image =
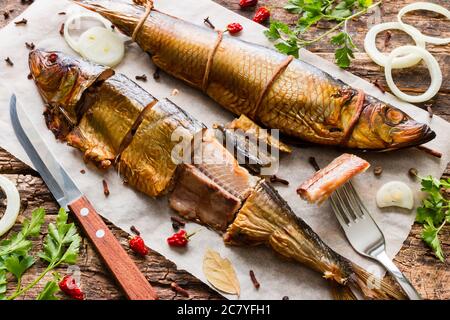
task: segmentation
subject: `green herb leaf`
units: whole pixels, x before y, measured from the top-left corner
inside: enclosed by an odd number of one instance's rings
[[[284,6],[284,10],[285,9],[289,12],[295,14],[299,14],[303,12],[304,0],[289,0],[287,5]]]
[[[335,52],[335,59],[338,66],[342,68],[346,68],[350,66],[351,61],[354,57],[353,50],[355,46],[349,34],[345,32],[341,32],[331,38],[331,43],[334,45],[339,47]]]
[[[431,176],[421,178],[421,190],[427,193],[427,197],[422,202],[422,206],[417,209],[416,221],[419,223],[424,224],[424,228],[422,232],[422,238],[433,251],[438,258],[442,261],[444,261],[444,256],[438,236],[438,234],[441,229],[446,223],[450,223],[450,200],[444,198],[440,190],[450,185],[450,179],[437,179]],[[434,227],[438,225],[440,227]]]
[[[4,264],[7,270],[15,276],[17,280],[20,280],[25,271],[31,267],[35,262],[35,260],[32,256],[28,255],[21,257],[23,256],[10,255],[12,256],[10,256],[4,260]]]
[[[48,228],[49,232],[44,241],[43,252],[39,253],[39,257],[46,261],[53,267],[62,263],[75,264],[78,255],[81,238],[77,233],[75,225],[73,223],[67,224],[68,213],[61,207],[56,220],[56,224],[50,223]]]
[[[438,232],[440,231],[440,228],[433,227],[435,226],[433,225],[427,224],[424,228],[422,234],[422,238],[433,250],[436,256],[437,257],[438,257],[441,262],[444,262],[444,256],[438,236]]]
[[[61,300],[54,294],[56,293],[60,290],[58,285],[57,280],[48,281],[44,288],[37,297],[36,300]]]
[[[0,270],[0,300],[3,300],[4,298],[4,294],[6,293],[7,289],[7,285],[6,270]]]
[[[32,215],[31,220],[26,219],[22,224],[22,228],[20,232],[12,235],[10,239],[4,240],[0,242],[0,258],[1,258],[13,253],[17,255],[26,255],[31,248],[32,244],[27,238],[37,236],[39,233],[45,217],[45,210],[41,208],[33,211]]]

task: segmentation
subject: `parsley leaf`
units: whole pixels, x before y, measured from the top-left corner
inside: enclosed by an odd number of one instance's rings
[[[50,267],[54,267],[62,263],[75,264],[78,255],[81,239],[77,232],[75,225],[73,223],[67,224],[68,213],[61,207],[57,217],[56,224],[50,223],[48,227],[48,234],[45,239],[43,250],[39,255],[39,257],[48,262]]]
[[[353,50],[355,46],[349,34],[343,31],[339,33],[331,38],[331,43],[334,45],[339,47],[335,52],[335,57],[336,63],[339,67],[344,68],[349,67],[352,57],[354,59]]]
[[[269,29],[264,32],[267,38],[273,41],[276,41],[275,45],[274,45],[277,50],[288,55],[292,55],[298,58],[299,47],[297,43],[297,38],[294,32],[290,30],[289,26],[283,23],[279,22],[274,22],[270,24]]]
[[[438,236],[438,231],[439,233],[441,227],[437,228],[433,225],[427,224],[424,228],[422,234],[422,238],[433,250],[435,254],[441,262],[444,262],[444,255]]]
[[[4,293],[5,294],[7,290],[7,286],[6,271],[1,269],[0,270],[0,300],[3,300],[5,297]]]
[[[381,5],[381,0],[374,5],[372,0],[288,0],[288,3],[283,8],[289,12],[299,16],[296,25],[292,27],[277,21],[271,21],[270,28],[264,32],[268,39],[275,42],[274,46],[280,52],[298,57],[299,49],[320,41],[338,32],[330,41],[337,46],[335,53],[336,64],[342,68],[348,67],[354,57],[353,50],[355,46],[350,36],[345,30],[345,22],[360,16],[366,13],[370,7]],[[303,38],[307,31],[322,20],[336,22],[336,25],[316,38],[311,40]],[[342,32],[338,31],[344,27]]]
[[[422,232],[422,238],[426,244],[430,247],[438,258],[443,262],[445,261],[444,255],[438,236],[439,232],[444,225],[448,222],[450,223],[450,200],[446,199],[441,193],[441,189],[450,187],[450,179],[442,179],[440,180],[431,176],[421,178],[421,190],[427,193],[427,197],[422,202],[422,206],[417,209],[416,222],[423,224],[424,228]]]
[[[15,276],[18,281],[20,281],[24,272],[28,269],[35,263],[35,260],[31,255],[21,256],[12,255],[10,256],[4,260],[4,264],[7,270]]]
[[[31,241],[27,240],[30,237],[38,236],[42,225],[44,221],[45,211],[42,207],[33,211],[32,214],[31,220],[25,219],[22,225],[22,228],[20,232],[13,235],[10,239],[4,240],[0,242],[0,260],[4,259],[4,257],[8,255],[13,253],[17,255],[26,255],[30,249],[32,245]]]
[[[36,298],[36,300],[61,300],[54,294],[56,293],[60,290],[58,284],[59,280],[59,276],[56,272],[54,275],[54,279],[50,281],[49,280],[43,289]]]

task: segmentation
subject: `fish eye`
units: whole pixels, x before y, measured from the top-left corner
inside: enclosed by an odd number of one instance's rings
[[[401,123],[404,119],[404,115],[401,111],[396,109],[388,108],[385,113],[385,117],[388,122],[393,125],[397,125]]]

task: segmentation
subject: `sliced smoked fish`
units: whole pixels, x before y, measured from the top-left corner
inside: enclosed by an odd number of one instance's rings
[[[190,220],[194,220],[210,226],[216,230],[224,231],[233,220],[242,203],[241,199],[226,190],[217,183],[204,174],[195,166],[187,164],[179,165],[175,187],[169,198],[170,207],[175,210],[185,218]]]
[[[298,187],[297,192],[303,199],[311,203],[319,202],[320,203],[327,199],[335,190],[344,184],[356,175],[368,169],[370,165],[368,162],[354,155],[345,153],[335,159],[324,168],[318,171],[309,179],[304,182]]]

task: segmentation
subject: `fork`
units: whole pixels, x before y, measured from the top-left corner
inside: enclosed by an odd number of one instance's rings
[[[350,243],[355,250],[362,255],[376,260],[386,268],[388,272],[392,275],[407,295],[410,300],[421,300],[422,298],[409,281],[386,254],[385,237],[365,206],[362,202],[351,182],[348,182],[333,193],[330,198],[332,208]]]

